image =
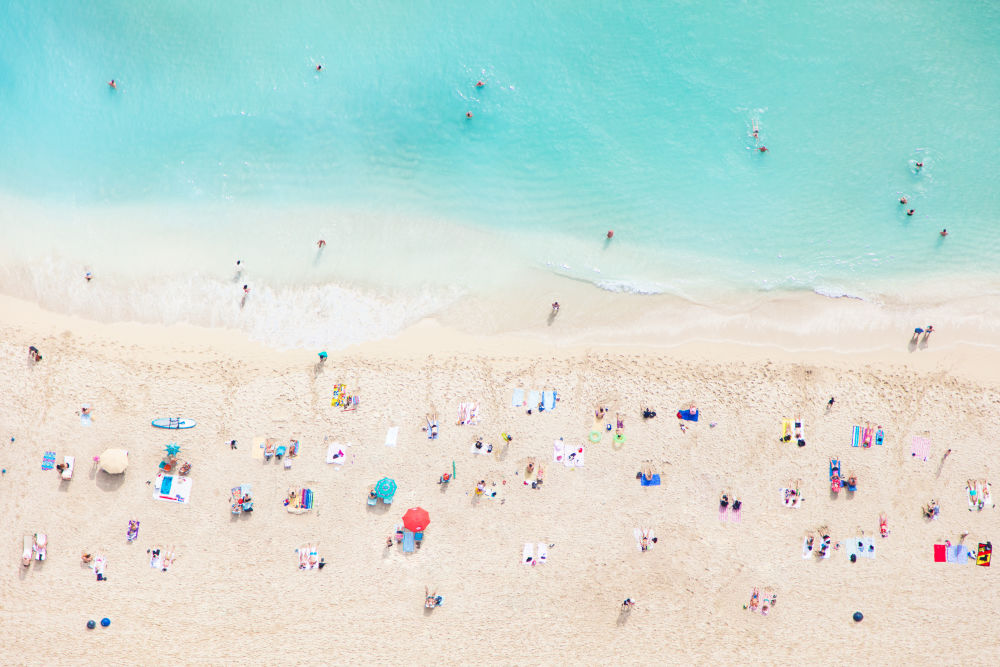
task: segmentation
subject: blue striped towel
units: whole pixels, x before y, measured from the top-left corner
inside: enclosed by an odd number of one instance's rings
[[[44,456],[43,461],[41,466],[42,470],[52,470],[54,467],[56,459],[56,453],[53,451],[46,451]]]

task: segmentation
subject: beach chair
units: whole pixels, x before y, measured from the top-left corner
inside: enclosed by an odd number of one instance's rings
[[[71,456],[64,456],[64,462],[68,467],[62,471],[61,476],[63,480],[70,480],[72,479],[75,461],[75,457]]]
[[[391,497],[384,498],[382,499],[384,504],[387,505],[391,505],[393,500],[393,497],[389,496]]]
[[[275,444],[273,439],[268,439],[266,442],[264,452],[264,458],[266,461],[275,455]]]
[[[414,533],[414,541],[417,548],[420,547],[424,536],[422,531]]]
[[[33,548],[35,555],[35,559],[39,561],[43,561],[46,559],[47,551],[47,536],[42,533],[35,533],[33,543]]]
[[[368,495],[367,500],[367,505],[372,506],[376,505],[378,501],[378,500],[377,496]]]

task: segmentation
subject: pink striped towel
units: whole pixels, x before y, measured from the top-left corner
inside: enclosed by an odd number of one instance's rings
[[[929,438],[914,436],[912,440],[911,456],[921,458],[924,462],[928,459],[931,442]]]

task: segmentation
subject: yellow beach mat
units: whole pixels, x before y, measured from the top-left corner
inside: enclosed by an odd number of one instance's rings
[[[264,449],[266,441],[266,436],[254,436],[250,449],[250,454],[254,459],[263,461],[264,457]]]
[[[786,438],[790,439],[793,434],[792,427],[793,429],[793,422],[787,419],[783,419],[781,423],[782,423],[782,433],[781,440],[785,442]]]

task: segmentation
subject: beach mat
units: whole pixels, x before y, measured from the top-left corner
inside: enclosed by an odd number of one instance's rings
[[[535,544],[533,543],[525,543],[522,553],[521,564],[529,564],[533,561]]]
[[[46,451],[43,457],[43,460],[41,466],[41,470],[51,470],[54,468],[56,459],[56,453],[53,451]]]
[[[852,447],[859,447],[861,438],[861,427],[858,425],[854,425],[852,428]]]
[[[862,557],[873,559],[875,558],[875,546],[874,539],[870,537],[862,538],[862,547],[860,551]]]
[[[396,447],[398,439],[399,427],[395,426],[396,427],[390,427],[387,431],[385,442],[385,446],[390,447]]]
[[[561,438],[553,441],[553,461],[559,463],[563,462],[565,454],[565,447],[564,440]]]
[[[576,445],[574,446],[568,446],[564,462],[565,467],[584,467],[584,449],[582,446]]]
[[[660,475],[658,474],[653,474],[651,479],[647,479],[644,475],[640,475],[640,480],[641,486],[647,487],[648,486],[658,486],[661,484]]]
[[[913,436],[911,451],[911,456],[918,458],[926,462],[928,458],[931,442],[929,438],[917,436]]]
[[[537,409],[541,402],[541,396],[539,391],[535,390],[530,390],[527,401],[527,408],[532,409],[532,410]]]
[[[882,428],[877,428],[875,435],[875,446],[882,446],[884,441],[884,432]]]
[[[346,455],[339,442],[334,442],[329,445],[326,454],[326,464],[332,464],[343,465],[346,459]]]
[[[802,559],[808,559],[814,555],[813,549],[810,548],[808,542],[810,538],[806,537],[803,542],[802,553]],[[815,540],[814,545],[815,547]]]
[[[992,545],[989,543],[981,543],[978,545],[977,556],[977,565],[986,567],[990,567],[991,563]]]
[[[154,497],[161,500],[183,504],[188,504],[190,499],[190,494],[193,483],[192,478],[169,475],[164,475],[160,484],[154,493]]]
[[[536,562],[543,564],[547,561],[547,543],[537,543],[537,557]]]
[[[947,560],[946,545],[942,544],[933,544],[933,558],[934,562],[946,562]]]
[[[556,406],[556,391],[552,390],[542,391],[542,406],[544,410],[549,411],[553,410]]]

